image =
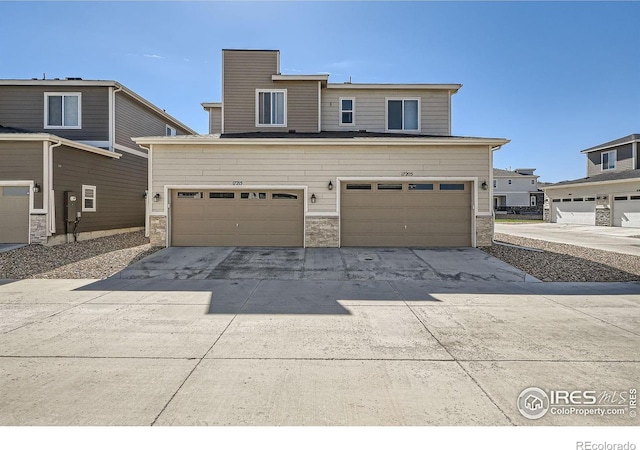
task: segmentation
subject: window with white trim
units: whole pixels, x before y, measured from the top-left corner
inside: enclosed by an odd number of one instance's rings
[[[340,107],[339,124],[345,126],[350,126],[355,125],[355,98],[351,97],[347,98],[341,98],[339,99]]]
[[[256,90],[256,126],[286,126],[287,117],[286,108],[287,97],[286,90]]]
[[[601,153],[602,170],[614,170],[616,165],[616,150],[612,150],[610,151]]]
[[[61,93],[51,92],[46,92],[44,95],[44,129],[57,129],[62,128],[77,129],[81,129],[81,93],[75,93],[65,92]]]
[[[176,129],[168,125],[166,125],[166,136],[176,136]]]
[[[86,185],[82,185],[82,212],[96,212],[96,186]]]
[[[419,99],[387,99],[386,107],[387,111],[386,118],[387,131],[419,131],[420,115],[420,104]]]

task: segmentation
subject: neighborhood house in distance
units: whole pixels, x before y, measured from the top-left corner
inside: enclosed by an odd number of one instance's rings
[[[534,174],[536,169],[532,168],[523,168],[521,169],[509,170],[493,169],[493,188],[494,210],[497,217],[506,214],[519,214],[531,218],[542,219],[542,210],[544,198],[544,193],[539,187],[538,180],[539,176]]]
[[[133,140],[150,150],[149,194],[153,199],[149,213],[151,244],[167,246],[273,246],[308,247],[371,246],[416,247],[461,247],[490,245],[493,237],[493,200],[491,193],[493,152],[510,141],[502,138],[459,137],[451,135],[451,97],[461,88],[461,84],[389,84],[329,83],[327,74],[289,75],[280,73],[280,53],[276,50],[222,50],[222,101],[201,104],[209,114],[209,135],[140,137]]]
[[[640,161],[638,157],[638,145],[640,134],[632,134],[615,140],[583,150],[587,160],[587,176],[584,178],[556,183],[552,185],[544,187],[545,193],[544,217],[546,222],[623,227],[640,227]]]
[[[98,81],[69,78],[62,80],[0,80],[0,243],[28,243],[51,244],[63,243],[74,239],[73,234],[82,239],[141,229],[145,224],[147,178],[148,154],[130,139],[134,136],[153,134],[172,135],[190,134],[194,131],[116,81]]]

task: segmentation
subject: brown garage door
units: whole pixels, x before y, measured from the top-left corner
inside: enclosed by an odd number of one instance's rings
[[[260,246],[303,247],[304,201],[303,191],[287,190],[176,190],[172,192],[171,217],[171,246]]]
[[[341,246],[392,247],[466,247],[471,245],[471,182],[377,182],[342,182],[341,191]]]
[[[29,186],[0,186],[0,243],[28,243],[29,235]]]

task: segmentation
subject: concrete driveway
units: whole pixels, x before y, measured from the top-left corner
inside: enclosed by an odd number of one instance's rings
[[[477,249],[469,248],[441,249],[376,248],[322,248],[204,247],[175,247],[164,249],[129,267],[114,277],[126,279],[146,278],[167,279],[242,279],[313,280],[399,280],[462,281],[538,281],[522,271]]]
[[[305,262],[325,260],[296,252],[277,262],[292,261],[291,267],[269,264],[265,279],[242,275],[232,261],[261,260],[236,249],[212,255],[212,272],[183,273],[184,279],[114,277],[104,280],[25,280],[0,284],[0,425],[552,425],[639,425],[638,418],[625,415],[547,415],[537,420],[526,419],[516,407],[517,397],[526,387],[617,392],[638,388],[640,333],[640,283],[547,283],[497,280],[487,281],[420,279],[413,269],[391,270],[391,275],[352,267],[346,256],[340,273],[357,279],[310,279],[320,267],[335,266],[335,261],[311,269]],[[156,253],[157,257],[201,258],[192,251]],[[419,253],[396,252],[400,265]],[[150,267],[151,257],[134,270],[169,270]],[[362,262],[377,261],[373,250]],[[300,279],[278,279],[277,274],[287,277],[292,273]]]
[[[640,228],[606,227],[550,223],[495,223],[495,232],[509,235],[546,241],[620,253],[640,256]]]

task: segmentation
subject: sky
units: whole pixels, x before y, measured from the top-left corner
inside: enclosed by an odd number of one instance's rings
[[[260,1],[256,2],[78,2],[0,2],[0,79],[15,79],[76,77],[119,81],[200,133],[208,133],[207,115],[199,103],[221,100],[221,52],[222,48],[280,49],[282,74],[330,73],[329,82],[380,83],[459,83],[464,85],[452,100],[452,134],[460,136],[504,137],[512,141],[495,153],[494,168],[536,168],[541,181],[554,182],[586,176],[586,159],[580,150],[640,131],[640,2],[363,2]]]

